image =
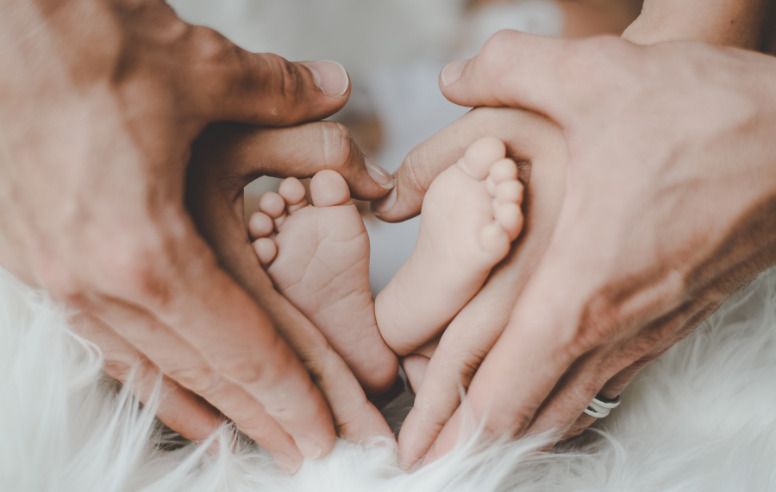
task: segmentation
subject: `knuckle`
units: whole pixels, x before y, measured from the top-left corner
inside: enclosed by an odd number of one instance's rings
[[[129,360],[125,356],[124,360],[115,359],[106,359],[103,365],[103,370],[113,378],[125,385],[136,386],[142,387],[148,384],[153,384],[153,380],[161,375],[160,371],[154,366],[142,360]]]
[[[486,428],[494,435],[507,435],[513,438],[517,438],[523,430],[524,430],[530,425],[532,418],[532,411],[530,415],[525,410],[517,411],[508,411],[492,411],[485,424]]]
[[[430,159],[426,146],[422,145],[413,149],[407,156],[402,164],[400,176],[402,180],[402,184],[408,189],[420,192],[425,192],[429,187],[435,176],[431,170]]]
[[[475,357],[465,359],[461,363],[460,373],[459,375],[460,379],[459,382],[464,388],[468,388],[474,376],[479,368],[484,357],[484,355],[477,354]]]
[[[618,52],[617,48],[621,45],[615,38],[608,36],[599,36],[574,41],[567,44],[562,52],[560,59],[562,63],[574,68],[589,67],[592,65],[599,65],[602,61],[612,57]]]
[[[616,308],[613,303],[611,293],[599,290],[586,301],[582,310],[575,329],[570,333],[571,337],[565,341],[565,347],[572,357],[578,357],[600,345],[602,341],[610,337],[618,328],[622,324],[616,312]]]
[[[503,30],[496,33],[484,44],[477,57],[478,68],[482,69],[487,80],[492,77],[498,78],[503,74],[505,69],[509,66],[508,60],[515,44],[515,31]]]
[[[84,298],[86,289],[82,279],[69,268],[55,261],[48,261],[39,269],[42,288],[48,292],[54,299],[68,303],[77,306],[81,306],[84,302]]]
[[[339,123],[325,122],[320,125],[323,147],[323,156],[324,168],[329,169],[338,170],[345,166],[351,160],[353,153],[353,148],[351,136],[349,130],[343,125]]]
[[[304,92],[306,86],[304,77],[297,65],[289,61],[282,57],[276,56],[274,58],[279,68],[278,69],[282,76],[281,79],[280,89],[289,106],[297,101]]]
[[[304,76],[297,65],[280,56],[272,54],[267,54],[265,58],[268,64],[265,73],[270,83],[264,85],[266,90],[278,98],[278,105],[286,109],[282,111],[276,111],[279,124],[285,123],[284,114],[290,112],[303,97],[306,86]]]
[[[191,366],[176,368],[166,372],[168,376],[182,385],[196,393],[202,395],[211,395],[218,392],[219,388],[223,383],[218,374],[209,367],[204,365],[196,365]]]
[[[234,61],[237,50],[236,46],[225,37],[216,31],[210,28],[199,26],[191,27],[190,36],[190,40],[197,55],[198,63],[206,65],[220,65]]]
[[[485,56],[486,60],[494,60],[503,63],[503,56],[511,50],[515,42],[515,35],[514,31],[508,30],[501,30],[492,35],[484,45],[480,52],[480,54]]]
[[[254,359],[242,356],[240,357],[232,357],[219,362],[218,366],[218,370],[227,377],[243,385],[253,385],[266,380],[269,375],[264,369],[264,365]]]
[[[578,420],[563,434],[563,440],[571,439],[578,436],[584,432],[596,419],[586,414],[584,414],[578,418]]]
[[[161,238],[155,238],[151,241],[140,241],[136,239],[131,239],[124,241],[112,241],[100,248],[99,252],[94,255],[94,263],[109,293],[116,294],[145,304],[164,305],[169,301],[170,297],[169,287],[165,279],[171,278],[170,272],[171,268],[167,260],[169,256]]]
[[[619,39],[609,36],[601,36],[571,42],[565,46],[557,60],[556,70],[559,80],[566,82],[566,88],[580,94],[580,100],[586,97],[601,100],[605,94],[610,97],[618,92],[627,91],[639,86],[639,74],[630,72],[630,67],[634,67],[632,54],[627,46]]]
[[[238,48],[222,35],[213,29],[199,26],[191,27],[188,33],[190,46],[193,52],[195,71],[199,73],[198,78],[198,88],[213,101],[222,101],[235,86],[235,80],[241,76],[242,72],[239,61],[239,53]],[[240,81],[244,84],[248,81]]]
[[[311,379],[314,384],[320,386],[325,384],[327,380],[331,380],[341,374],[343,360],[332,347],[327,343],[322,343],[314,350],[308,350],[306,353],[298,355],[300,361],[308,372]],[[284,361],[284,363],[290,363],[290,361]]]
[[[272,424],[265,412],[259,410],[255,408],[245,408],[246,411],[236,414],[233,411],[229,416],[242,432],[257,441],[258,445],[267,445],[268,443],[259,442],[260,436],[266,435],[267,428]]]
[[[122,361],[110,360],[106,360],[103,364],[103,371],[114,379],[124,384],[130,379],[132,372],[132,366]]]
[[[233,96],[233,92],[248,94],[255,93],[258,87],[261,92],[264,105],[262,109],[263,118],[269,126],[286,126],[299,123],[301,115],[310,109],[305,104],[301,104],[305,98],[308,87],[306,78],[297,64],[289,61],[282,57],[274,54],[267,53],[259,55],[251,54],[238,55],[237,59],[242,59],[229,73],[224,86],[230,92],[229,96]]]

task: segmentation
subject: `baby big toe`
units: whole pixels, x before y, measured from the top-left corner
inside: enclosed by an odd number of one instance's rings
[[[344,178],[338,172],[331,170],[324,170],[317,173],[313,178],[310,184],[311,196],[314,206],[319,207],[326,207],[342,205],[346,204],[350,199],[350,191]]]
[[[469,146],[463,158],[459,161],[459,165],[470,175],[479,181],[483,180],[488,176],[488,172],[494,162],[504,158],[506,154],[506,148],[503,142],[493,137],[487,137],[477,141]]]

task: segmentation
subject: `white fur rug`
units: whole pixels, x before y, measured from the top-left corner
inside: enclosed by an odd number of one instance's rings
[[[761,276],[693,334],[647,368],[623,396],[625,403],[597,426],[586,441],[554,454],[535,454],[536,441],[494,445],[478,451],[467,445],[441,461],[410,475],[395,468],[395,448],[385,440],[357,445],[341,441],[328,458],[306,463],[293,478],[280,473],[259,449],[243,442],[235,452],[227,451],[215,458],[164,433],[153,417],[153,404],[143,408],[100,374],[100,351],[68,330],[66,313],[42,294],[28,289],[0,270],[0,491],[313,491],[497,491],[776,491],[776,270]],[[219,439],[228,439],[229,429],[222,429]]]

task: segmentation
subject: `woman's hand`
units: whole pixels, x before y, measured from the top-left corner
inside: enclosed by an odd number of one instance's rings
[[[776,259],[776,143],[771,136],[776,129],[776,89],[766,82],[776,76],[776,60],[762,55],[692,43],[675,43],[641,48],[613,37],[571,42],[538,38],[513,32],[496,34],[476,58],[448,66],[442,74],[442,90],[451,101],[468,106],[507,106],[525,108],[545,114],[562,128],[569,151],[563,202],[546,252],[521,293],[507,324],[491,351],[472,354],[452,368],[481,363],[467,393],[476,417],[488,416],[486,430],[498,435],[558,429],[560,435],[573,435],[590,422],[579,416],[595,394],[617,395],[639,369],[692,330],[733,292]],[[438,408],[424,425],[433,430],[443,427],[428,460],[452,447],[461,425],[460,408],[449,421]],[[395,221],[411,213],[414,193],[402,190],[408,180],[399,173],[396,205],[382,214]],[[421,455],[427,446],[402,444],[406,463]],[[419,398],[426,389],[433,366],[429,364]],[[458,316],[476,312],[478,298]],[[445,347],[449,361],[460,347]]]
[[[519,175],[525,186],[523,205],[524,222],[522,232],[507,258],[498,265],[478,294],[469,302],[446,328],[439,338],[422,347],[417,347],[413,354],[403,358],[402,365],[416,394],[414,406],[403,424],[399,437],[400,459],[408,467],[423,456],[437,437],[440,430],[460,404],[460,387],[467,388],[477,368],[501,335],[519,295],[547,249],[562,202],[567,156],[566,144],[560,129],[544,117],[525,110],[506,108],[477,108],[415,148],[407,157],[396,175],[399,199],[394,207],[380,218],[396,220],[419,209],[422,197],[435,176],[462,157],[469,145],[485,136],[494,136],[506,143],[508,155],[518,163]]]
[[[347,365],[328,343],[320,331],[277,291],[259,262],[248,235],[244,220],[244,187],[258,176],[307,178],[324,169],[335,170],[344,177],[354,197],[367,198],[385,193],[367,171],[364,155],[352,140],[347,129],[341,125],[329,122],[315,122],[289,128],[273,129],[231,124],[212,125],[195,144],[193,158],[188,172],[187,203],[199,230],[214,250],[222,265],[269,315],[277,329],[298,355],[323,393],[332,411],[336,428],[342,436],[355,442],[377,435],[393,436],[384,419],[366,397],[364,391]],[[396,374],[386,374],[388,385]]]
[[[316,122],[289,128],[273,129],[234,124],[214,124],[197,140],[189,168],[186,191],[188,207],[200,232],[213,249],[221,264],[268,314],[274,325],[297,353],[327,400],[340,435],[355,442],[376,435],[393,435],[376,408],[370,403],[349,368],[332,349],[318,330],[276,290],[258,262],[249,240],[244,222],[243,188],[252,180],[263,175],[279,177],[308,177],[323,169],[334,169],[345,177],[355,196],[368,197],[380,194],[365,166],[364,157],[343,126],[334,123]],[[106,372],[123,381],[133,374],[133,388],[144,401],[152,392],[159,374],[158,368],[142,354],[95,320],[79,316],[77,330],[100,346],[106,359]],[[168,426],[193,439],[205,439],[222,421],[212,407],[165,376],[162,383],[164,397],[157,413]],[[240,398],[227,402],[234,406],[220,408],[237,423],[241,430],[272,451],[276,459],[292,471],[299,466],[301,457],[289,450],[288,436],[264,414],[260,405],[238,388],[232,388]],[[177,349],[180,357],[194,361],[199,355],[184,346]]]
[[[286,126],[327,117],[346,104],[350,82],[343,68],[332,62],[293,64],[277,56],[246,53],[212,30],[185,24],[162,0],[8,0],[0,8],[0,160],[0,263],[21,279],[83,309],[81,323],[106,341],[106,351],[130,360],[139,357],[165,373],[188,408],[197,407],[190,420],[168,411],[166,420],[190,437],[204,437],[216,426],[217,413],[182,387],[198,394],[232,418],[249,435],[293,463],[327,454],[334,444],[335,430],[327,403],[283,335],[277,332],[278,315],[265,309],[222,268],[224,262],[202,238],[184,204],[186,174],[193,141],[213,121],[231,121],[270,126]],[[375,199],[386,193],[376,182],[360,188],[364,197]],[[107,369],[120,376],[122,365],[108,364]]]

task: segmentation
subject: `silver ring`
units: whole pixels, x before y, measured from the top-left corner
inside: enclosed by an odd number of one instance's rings
[[[608,399],[600,395],[596,395],[591,401],[587,408],[583,412],[597,419],[603,418],[609,415],[612,409],[613,409],[620,405],[621,400],[619,395],[612,399]]]

